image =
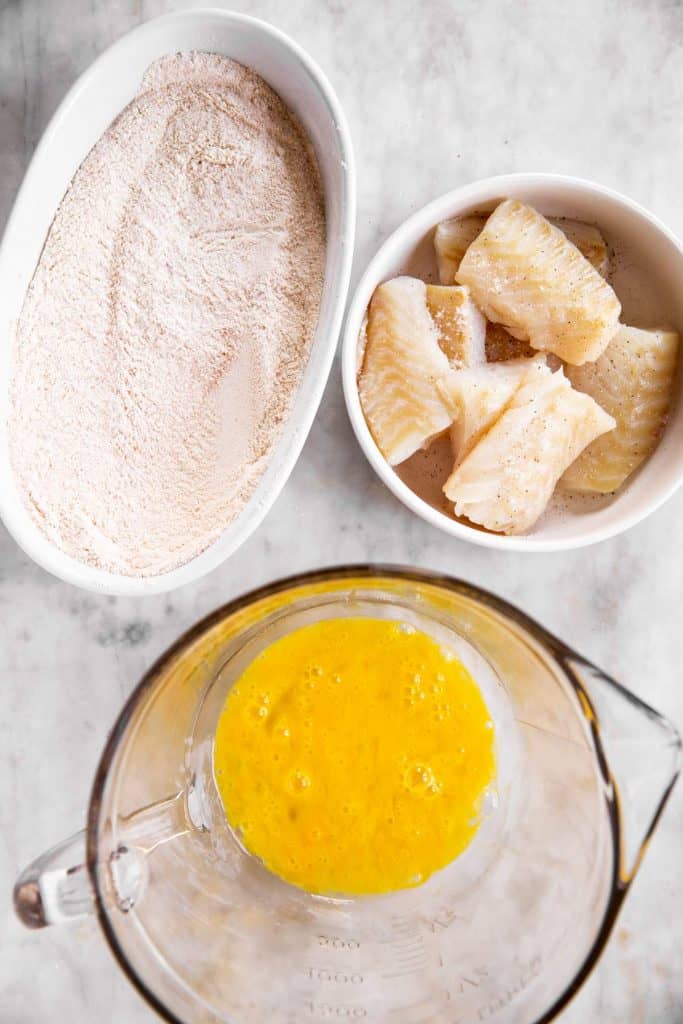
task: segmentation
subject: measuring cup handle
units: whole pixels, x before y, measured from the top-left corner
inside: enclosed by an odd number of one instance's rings
[[[187,790],[181,790],[158,802],[139,809],[117,819],[117,844],[104,861],[108,882],[108,893],[122,911],[129,911],[143,892],[148,876],[147,857],[163,844],[183,836],[192,829],[203,830],[206,825],[190,816],[196,802],[194,784]],[[86,862],[86,834],[83,830],[53,848],[31,863],[19,876],[14,887],[14,906],[18,917],[26,927],[35,929],[85,916],[93,912],[95,897],[94,890]]]
[[[36,929],[85,916],[93,912],[94,905],[93,892],[85,861],[86,830],[82,830],[48,851],[28,865],[15,882],[13,896],[15,912],[25,926]]]

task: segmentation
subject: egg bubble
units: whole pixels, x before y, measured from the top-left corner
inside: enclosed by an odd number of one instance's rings
[[[300,770],[296,770],[292,776],[290,785],[294,792],[301,792],[310,788],[312,783],[310,777],[304,772]]]
[[[416,763],[408,767],[404,775],[404,785],[411,793],[420,794],[430,792],[430,787],[438,785],[433,770],[429,764]]]

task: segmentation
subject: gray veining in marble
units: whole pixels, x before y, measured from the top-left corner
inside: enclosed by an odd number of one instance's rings
[[[295,474],[265,522],[240,552],[206,580],[169,596],[136,601],[88,596],[35,568],[0,528],[0,916],[0,1019],[3,1024],[151,1023],[155,1018],[120,974],[92,922],[32,934],[21,929],[10,911],[11,882],[18,869],[41,850],[82,825],[92,774],[113,716],[145,668],[187,625],[229,597],[274,577],[322,564],[373,559],[442,569],[496,590],[536,616],[681,725],[683,720],[681,600],[683,579],[683,492],[644,523],[618,539],[575,553],[531,557],[487,551],[450,540],[411,515],[382,487],[366,464],[348,427],[336,368]],[[515,3],[502,0],[375,0],[238,0],[231,6],[271,20],[300,41],[329,73],[349,116],[357,154],[359,193],[358,240],[354,279],[380,242],[407,214],[440,193],[477,177],[513,170],[554,170],[593,178],[631,194],[683,235],[683,7],[679,0],[529,0]],[[4,220],[39,134],[69,85],[103,48],[136,23],[179,5],[159,0],[0,0],[0,224]],[[563,1024],[681,1024],[683,1016],[683,785],[672,799],[601,964],[561,1019]]]

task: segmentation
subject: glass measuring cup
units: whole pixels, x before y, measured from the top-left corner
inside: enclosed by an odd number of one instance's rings
[[[44,855],[23,872],[15,885],[15,906],[24,923],[37,928],[94,910],[121,967],[165,1019],[182,1024],[296,1024],[337,1020],[408,1024],[534,1024],[551,1020],[574,994],[598,958],[677,775],[681,740],[667,721],[513,607],[474,587],[442,576],[410,570],[363,566],[311,573],[266,587],[230,604],[196,626],[156,663],[137,687],[117,720],[96,773],[85,832]],[[273,639],[308,622],[345,615],[373,615],[413,623],[450,646],[472,669],[497,723],[499,773],[483,824],[467,852],[420,887],[381,897],[330,899],[313,896],[280,881],[243,850],[227,825],[212,775],[212,736],[229,687],[251,659]]]

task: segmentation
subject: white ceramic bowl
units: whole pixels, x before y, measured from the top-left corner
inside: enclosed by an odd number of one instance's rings
[[[445,218],[493,209],[500,200],[510,196],[531,204],[547,215],[581,219],[598,225],[608,240],[632,255],[647,268],[657,292],[646,296],[640,320],[634,295],[623,295],[625,320],[638,326],[673,326],[683,333],[683,245],[662,223],[636,203],[608,188],[575,178],[548,174],[516,174],[484,179],[441,196],[411,216],[383,243],[360,281],[348,311],[343,341],[342,364],[345,398],[353,429],[370,464],[394,495],[419,516],[450,535],[480,545],[505,550],[540,552],[565,550],[591,544],[624,531],[648,515],[670,497],[683,480],[683,402],[681,398],[681,354],[675,403],[657,450],[609,504],[541,521],[530,535],[509,537],[481,531],[451,518],[417,496],[387,464],[372,437],[363,414],[357,390],[358,338],[368,303],[378,283],[430,262],[432,229]],[[658,304],[668,312],[658,315]]]
[[[203,576],[225,560],[257,527],[277,497],[296,462],[320,402],[335,351],[346,301],[353,251],[355,224],[355,169],[350,134],[338,100],[323,73],[298,45],[268,23],[220,10],[193,10],[157,18],[135,29],[102,54],[73,86],[50,122],[32,160],[17,198],[0,249],[0,514],[11,534],[31,558],[55,575],[83,588],[120,595],[138,595],[167,591]],[[101,571],[69,558],[42,535],[21,502],[8,459],[7,416],[9,365],[12,332],[54,214],[75,171],[111,122],[132,99],[149,64],[165,54],[194,49],[224,54],[251,67],[268,82],[298,117],[315,147],[324,187],[327,222],[327,255],[320,317],[310,355],[295,403],[274,456],[249,504],[213,545],[188,563],[162,575],[137,579]]]

